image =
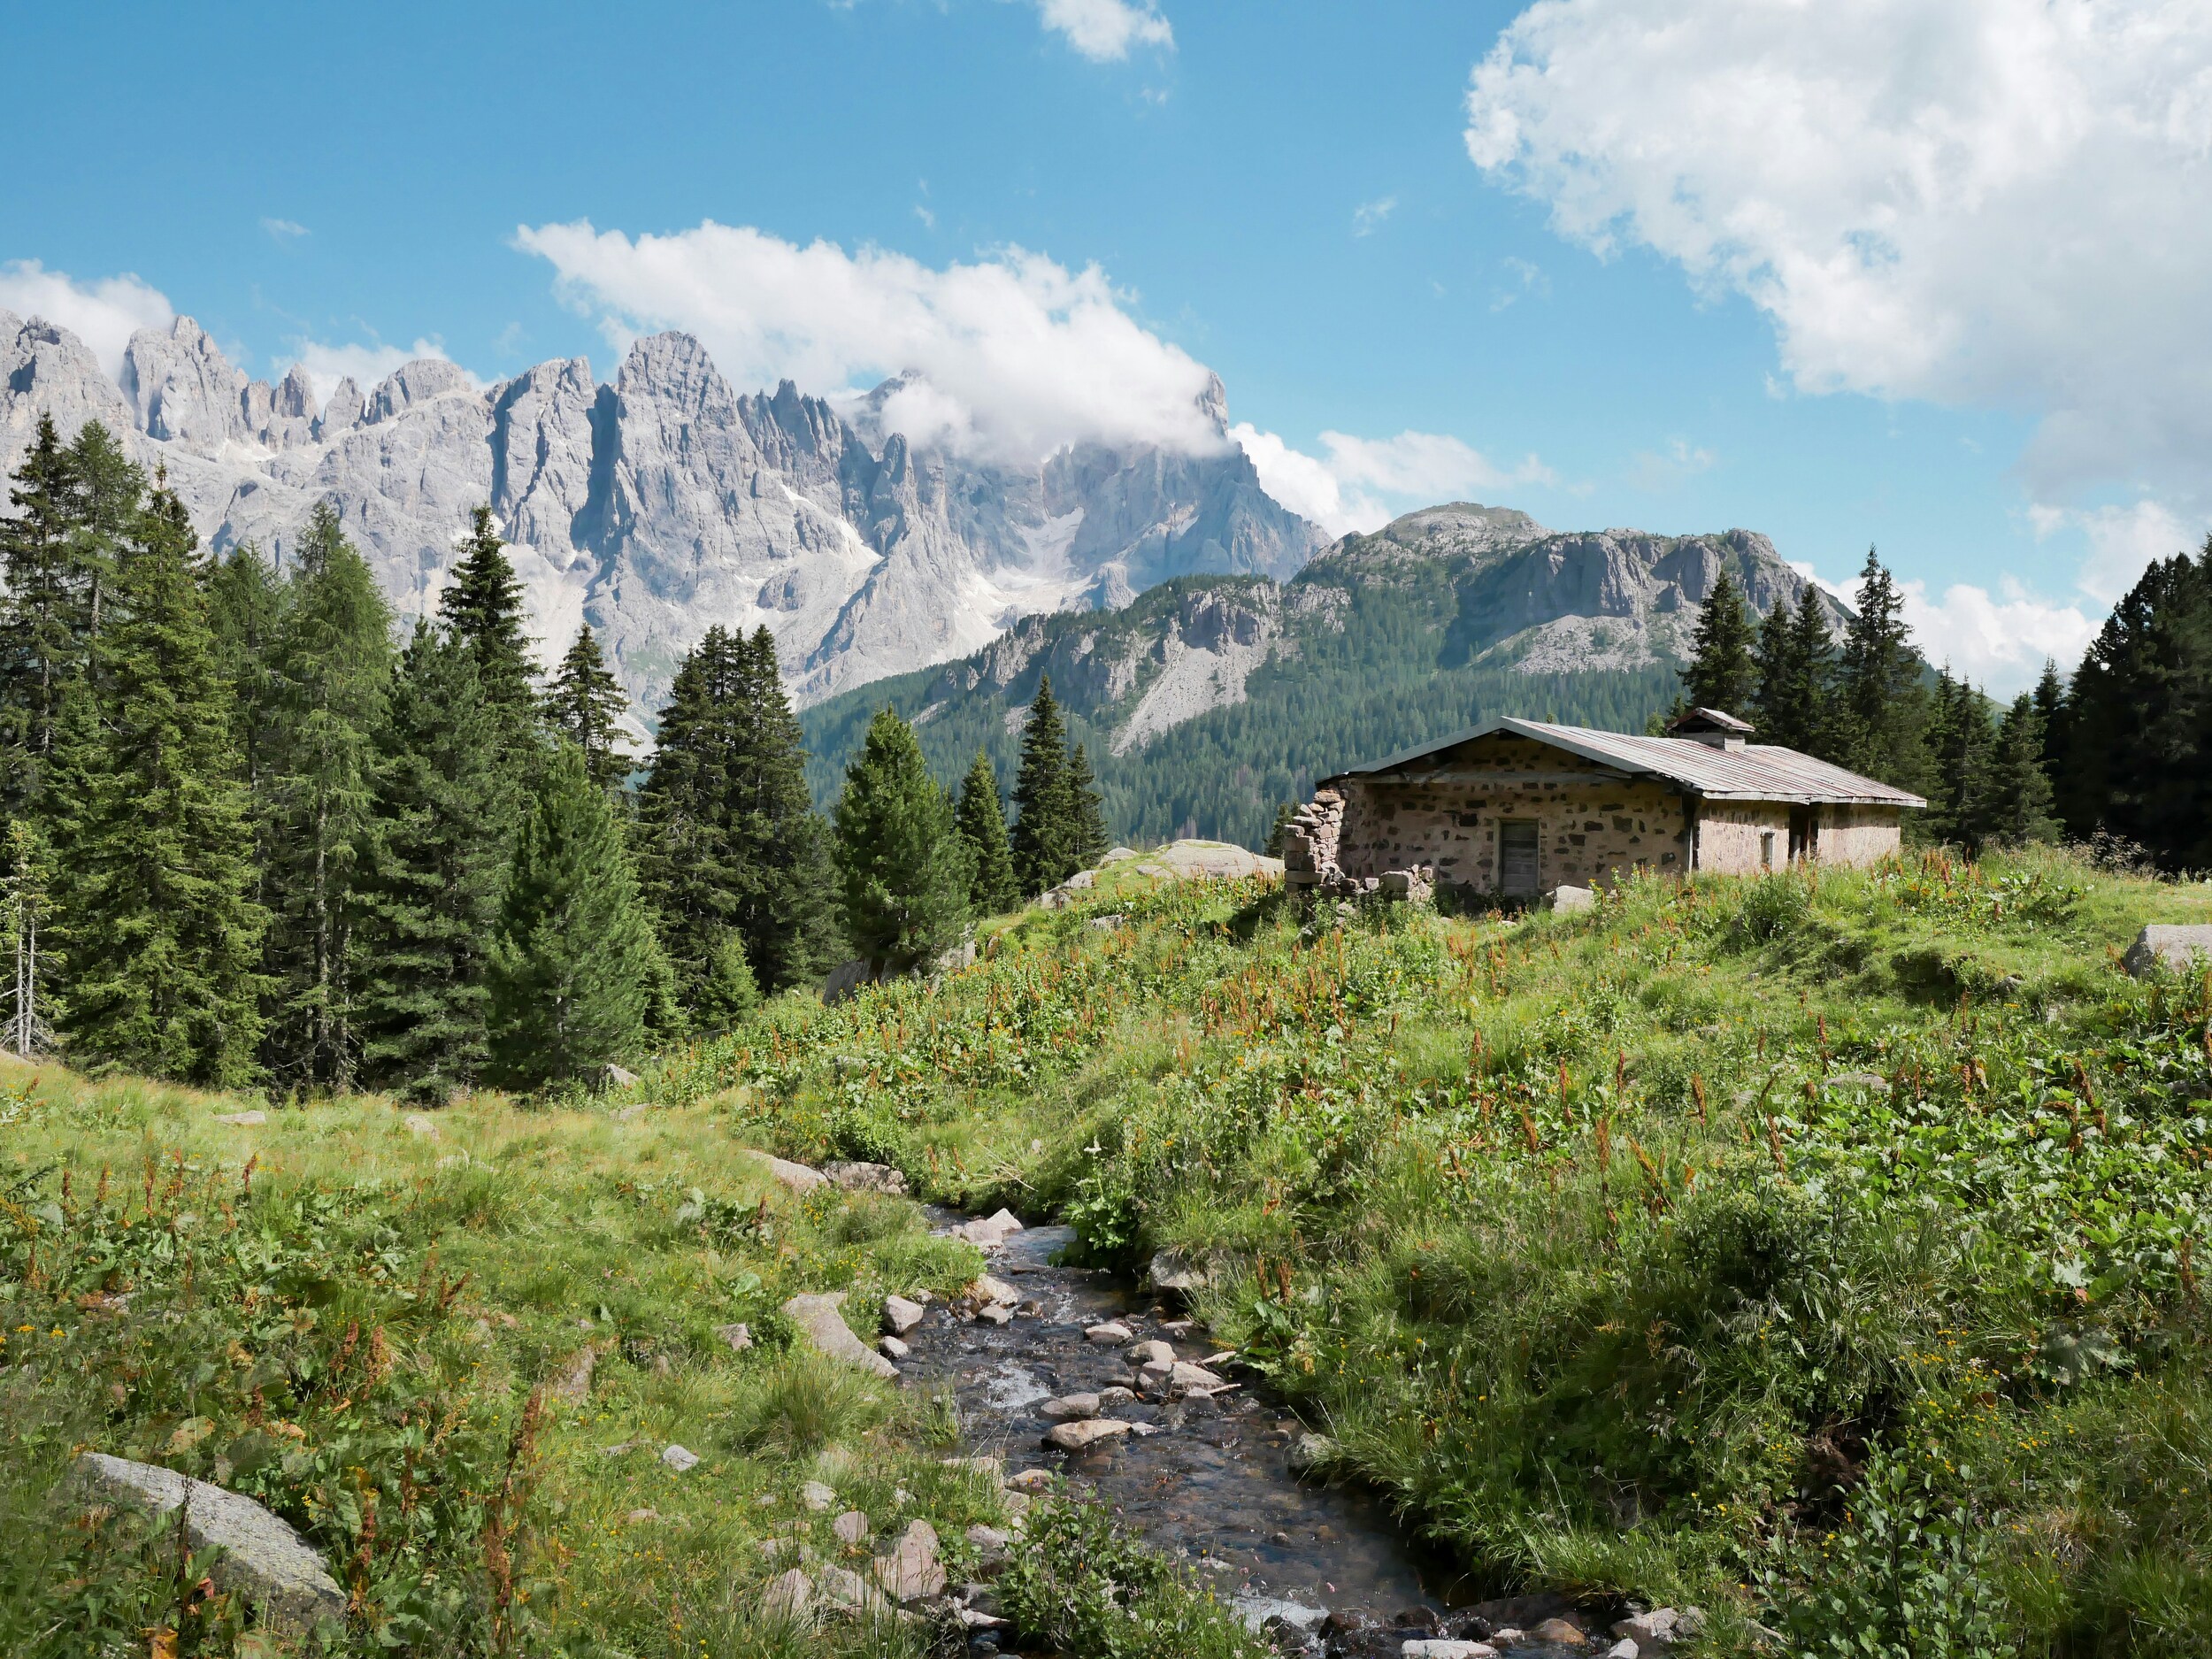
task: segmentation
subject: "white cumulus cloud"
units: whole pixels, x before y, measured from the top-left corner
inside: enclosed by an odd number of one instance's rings
[[[1555,475],[1532,455],[1510,469],[1502,468],[1455,436],[1408,430],[1388,439],[1366,439],[1332,430],[1320,434],[1326,455],[1317,458],[1294,448],[1276,434],[1240,422],[1230,433],[1250,459],[1263,488],[1275,499],[1334,534],[1372,531],[1404,511],[1518,484],[1555,482]]]
[[[2194,520],[2212,503],[2212,332],[2204,327],[2204,296],[2212,291],[2212,6],[2187,0],[1542,0],[1521,12],[1471,75],[1465,143],[1479,168],[1549,205],[1555,228],[1602,253],[1639,243],[1676,261],[1705,290],[1740,292],[1773,319],[1784,369],[1796,388],[2029,411],[2038,422],[2022,464],[2032,499],[2056,512],[2101,489],[2136,489],[2167,504],[2122,514],[2141,529],[2145,511]],[[2091,515],[2084,591],[2108,597],[2126,559],[2131,526]]]
[[[1061,34],[1078,53],[1094,61],[1118,61],[1127,58],[1133,45],[1171,48],[1174,42],[1171,26],[1149,4],[1132,4],[1130,0],[1036,0],[1044,27]]]
[[[1995,695],[2010,696],[2029,687],[2048,659],[2070,672],[2098,631],[2100,621],[2076,605],[2055,603],[2030,594],[2016,582],[2006,581],[1994,596],[1984,587],[1957,583],[1933,596],[1923,581],[1900,581],[1905,619],[1924,657]]]
[[[19,260],[0,266],[0,308],[27,318],[37,317],[70,331],[81,340],[110,377],[119,376],[124,352],[132,334],[142,328],[165,330],[177,315],[166,296],[131,273],[80,282],[62,272],[48,270],[37,260]]]
[[[365,395],[403,364],[423,358],[445,359],[448,355],[440,342],[419,338],[409,349],[376,343],[333,344],[302,339],[294,341],[295,359],[305,370],[319,402],[326,403],[341,381],[349,378]]]
[[[707,223],[673,234],[630,236],[581,222],[518,228],[517,244],[552,264],[562,292],[590,313],[618,347],[642,331],[679,328],[695,334],[741,391],[789,377],[808,390],[835,396],[912,369],[927,383],[894,398],[886,419],[913,440],[941,442],[974,453],[1033,461],[1079,440],[1154,442],[1192,452],[1218,450],[1224,443],[1216,419],[1202,406],[1212,380],[1205,366],[1142,326],[1126,310],[1126,298],[1095,265],[1076,271],[1018,248],[940,269],[876,247],[850,252],[825,240],[802,246],[749,227]]]

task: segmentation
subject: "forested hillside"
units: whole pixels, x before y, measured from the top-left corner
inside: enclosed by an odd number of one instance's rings
[[[912,722],[936,775],[958,778],[979,749],[1009,775],[1024,710],[1048,676],[1072,732],[1094,759],[1111,834],[1130,841],[1194,834],[1259,845],[1282,802],[1303,799],[1317,777],[1501,714],[1636,730],[1673,700],[1700,607],[1724,571],[1759,613],[1813,591],[1832,626],[1846,613],[1778,559],[1763,538],[1736,531],[1722,536],[1559,535],[1510,511],[1455,505],[1409,516],[1372,536],[1349,538],[1285,585],[1259,579],[1189,578],[1150,589],[1121,611],[1028,618],[989,648],[956,664],[876,682],[804,712],[811,787],[826,800],[871,714],[887,705]]]

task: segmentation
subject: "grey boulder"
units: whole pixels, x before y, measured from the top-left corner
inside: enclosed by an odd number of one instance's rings
[[[797,1294],[786,1302],[781,1308],[810,1346],[827,1356],[886,1379],[899,1376],[894,1364],[863,1344],[845,1323],[839,1310],[846,1294]]]
[[[262,1624],[272,1630],[308,1633],[324,1621],[343,1622],[348,1599],[320,1558],[284,1520],[249,1498],[162,1468],[90,1451],[81,1455],[73,1469],[72,1486],[83,1497],[144,1513],[160,1515],[184,1507],[188,1538],[195,1549],[219,1548],[223,1553],[210,1574],[219,1587],[257,1607]]]
[[[2162,967],[2181,973],[2212,968],[2212,925],[2151,925],[2144,926],[2123,959],[2128,973],[2139,979]]]

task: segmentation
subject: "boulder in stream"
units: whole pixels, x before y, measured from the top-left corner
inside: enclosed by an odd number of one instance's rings
[[[1174,1350],[1169,1343],[1156,1339],[1136,1343],[1125,1350],[1125,1358],[1133,1365],[1143,1367],[1156,1364],[1171,1366],[1177,1361]]]
[[[1039,1408],[1039,1413],[1049,1421],[1061,1422],[1094,1418],[1100,1415],[1102,1402],[1100,1395],[1093,1393],[1080,1393],[1065,1396],[1047,1399]]]
[[[1133,1335],[1131,1327],[1118,1319],[1101,1323],[1088,1327],[1083,1334],[1087,1341],[1102,1345],[1125,1343]]]
[[[1116,1419],[1090,1418],[1061,1423],[1047,1432],[1043,1439],[1047,1446],[1071,1452],[1081,1452],[1094,1445],[1128,1434],[1133,1429],[1131,1423]]]
[[[990,1217],[975,1219],[950,1227],[948,1233],[987,1251],[998,1248],[1014,1233],[1024,1230],[1024,1224],[1010,1211],[1002,1208]]]
[[[826,1356],[887,1379],[898,1377],[897,1370],[890,1362],[864,1346],[845,1323],[840,1312],[845,1292],[795,1295],[783,1304],[782,1310],[812,1347]]]
[[[895,1337],[904,1337],[923,1321],[926,1310],[921,1303],[902,1296],[893,1294],[884,1298],[883,1322],[887,1333]]]

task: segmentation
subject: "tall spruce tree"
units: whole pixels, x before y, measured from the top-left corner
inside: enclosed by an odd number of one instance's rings
[[[615,807],[590,777],[580,749],[563,741],[537,772],[525,810],[492,943],[489,970],[491,1053],[497,1074],[511,1086],[526,1088],[584,1078],[598,1066],[637,1056],[648,1038],[668,975]]]
[[[1075,804],[1071,794],[1065,727],[1048,676],[1041,677],[1024,728],[1019,764],[1012,799],[1018,813],[1010,835],[1014,868],[1024,895],[1033,896],[1064,879],[1078,868],[1073,841]]]
[[[68,449],[68,465],[73,488],[71,573],[76,587],[76,608],[88,641],[98,634],[108,608],[108,597],[117,584],[119,565],[137,531],[147,491],[147,477],[101,422],[92,421],[82,427]]]
[[[2060,778],[2067,747],[2067,689],[2054,660],[2047,658],[2032,694],[2033,706],[2042,730],[2042,768],[2053,788],[2052,811],[2055,812]]]
[[[1693,658],[1681,672],[1688,703],[1748,718],[1755,711],[1760,672],[1753,653],[1756,640],[1740,589],[1724,566],[1717,574],[1694,632]]]
[[[1999,725],[1988,757],[1982,839],[2011,845],[2056,841],[2060,829],[2053,810],[2054,791],[2044,764],[2043,718],[2033,694],[2021,694],[2006,710]]]
[[[281,685],[276,662],[288,588],[273,565],[252,541],[242,543],[214,565],[208,577],[209,613],[221,673],[231,690],[234,748],[257,824],[257,863],[265,869],[271,856],[271,786]]]
[[[675,975],[678,998],[698,1022],[711,1027],[731,1018],[727,995],[714,987],[740,956],[764,987],[778,990],[811,979],[822,971],[834,949],[826,830],[807,792],[799,730],[784,692],[773,639],[764,627],[748,640],[712,627],[678,667],[660,722],[656,755],[639,799],[640,866]]]
[[[390,609],[368,564],[346,539],[335,511],[319,503],[311,512],[275,631],[272,657],[273,692],[265,764],[268,832],[264,895],[273,912],[265,962],[273,984],[265,1053],[271,1071],[280,1083],[343,1091],[354,1082],[352,881],[373,814],[375,736],[383,721],[393,666]]]
[[[488,952],[511,850],[494,809],[503,795],[494,718],[480,694],[473,655],[463,643],[419,621],[399,664],[376,735],[373,807],[352,889],[354,941],[358,956],[352,1023],[359,1037],[362,1081],[437,1105],[476,1081],[488,1063]]]
[[[576,745],[584,756],[588,772],[602,788],[615,789],[626,778],[635,764],[620,724],[629,711],[629,698],[606,665],[595,634],[586,622],[560,664],[541,700],[541,712],[550,729]]]
[[[956,943],[970,915],[971,856],[944,792],[931,776],[910,727],[887,707],[872,719],[864,743],[848,770],[845,786],[834,810],[834,850],[845,930],[856,954],[879,969],[902,972],[924,964]]]
[[[503,764],[518,787],[538,747],[537,702],[532,688],[538,670],[525,628],[522,591],[488,506],[473,509],[471,532],[440,599],[440,618],[446,630],[469,650],[475,666],[480,694],[493,714]]]
[[[10,481],[11,516],[0,519],[0,572],[4,573],[5,595],[0,614],[0,813],[13,820],[38,811],[53,769],[63,696],[81,672],[88,630],[79,601],[83,585],[76,567],[79,493],[71,461],[50,415],[41,415],[31,443]]]
[[[1755,660],[1758,681],[1755,703],[1761,741],[1831,758],[1832,722],[1829,715],[1834,655],[1825,610],[1816,588],[1809,581],[1803,586],[1793,606],[1776,605],[1762,624]]]
[[[81,745],[69,759],[73,808],[60,826],[55,911],[65,921],[68,977],[64,1030],[73,1056],[96,1066],[123,1068],[208,1087],[234,1087],[251,1079],[261,1031],[259,955],[267,916],[253,900],[251,826],[231,746],[230,710],[194,556],[196,537],[180,502],[165,488],[135,517],[105,596],[84,698],[97,718],[71,726]]]
[[[1934,836],[1978,851],[1987,831],[1991,812],[1991,751],[1994,735],[1984,696],[1970,685],[1953,678],[1947,670],[1939,673],[1931,731],[1935,778],[1930,791],[1928,829]]]
[[[979,749],[962,786],[956,810],[956,826],[970,849],[974,872],[970,888],[971,908],[977,916],[997,915],[1011,910],[1020,902],[1020,892],[1014,872],[1010,844],[1002,807],[996,774],[987,753]]]
[[[1102,812],[1102,798],[1083,744],[1077,743],[1069,757],[1067,789],[1070,811],[1069,845],[1075,871],[1094,867],[1109,849],[1110,845]]]
[[[1921,664],[1903,618],[1903,598],[1892,576],[1870,547],[1855,598],[1855,611],[1847,626],[1837,677],[1835,710],[1839,726],[1834,758],[1864,775],[1923,794],[1932,783],[1927,741],[1929,696],[1920,681]]]
[[[2212,537],[2196,559],[2181,553],[2149,566],[2105,622],[2074,675],[2066,706],[2066,749],[2060,780],[2060,812],[2070,833],[2085,838],[2101,829],[2141,845],[2167,871],[2212,868]]]

